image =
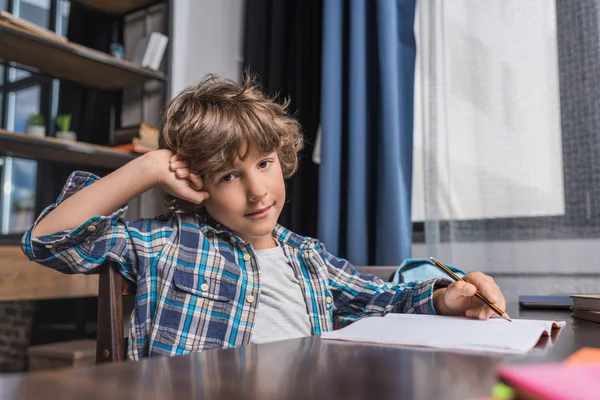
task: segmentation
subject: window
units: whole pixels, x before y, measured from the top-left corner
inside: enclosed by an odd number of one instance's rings
[[[50,5],[51,0],[17,0],[13,6],[13,14],[19,17],[27,20],[45,28],[49,28],[50,16]]]
[[[53,117],[48,116],[52,100],[57,98],[58,85],[52,85],[50,78],[21,68],[17,65],[2,64],[0,59],[0,128],[22,133],[26,132],[27,122],[32,114],[41,113],[46,116],[47,128]],[[35,207],[38,162],[30,160],[0,155],[0,225],[0,235],[21,235],[33,222],[37,211]],[[0,10],[7,10],[17,16],[46,28],[53,29],[63,35],[66,35],[71,2],[60,0],[5,0],[0,0]]]

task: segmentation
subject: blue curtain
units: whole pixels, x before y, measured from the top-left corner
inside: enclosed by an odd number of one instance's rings
[[[325,0],[323,20],[322,99],[321,111],[322,131],[321,165],[319,172],[319,201],[318,236],[332,253],[346,258],[356,265],[399,265],[403,259],[410,257],[412,228],[411,217],[414,69],[416,49],[414,34],[415,0]]]

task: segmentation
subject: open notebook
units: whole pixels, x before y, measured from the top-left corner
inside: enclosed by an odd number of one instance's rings
[[[565,325],[564,321],[551,321],[515,319],[511,322],[496,318],[483,321],[459,317],[409,314],[388,314],[384,317],[370,317],[362,319],[344,328],[321,334],[322,339],[397,345],[418,346],[457,350],[492,352],[499,353],[526,353],[534,347],[542,335],[549,334],[553,328],[559,328]]]

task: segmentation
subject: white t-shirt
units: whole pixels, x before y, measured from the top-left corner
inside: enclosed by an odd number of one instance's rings
[[[251,338],[251,343],[262,343],[293,338],[311,336],[312,330],[304,296],[293,269],[280,246],[270,249],[256,250],[259,265],[261,290],[259,295],[257,308]]]

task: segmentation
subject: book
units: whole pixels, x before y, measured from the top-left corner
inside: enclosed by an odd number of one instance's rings
[[[587,309],[581,309],[573,307],[572,310],[572,315],[573,317],[586,320],[600,323],[600,311],[596,311]]]
[[[594,400],[599,398],[600,388],[600,362],[574,364],[556,363],[536,365],[516,366],[509,366],[500,368],[499,373],[500,378],[514,388],[517,392],[517,398],[529,398],[555,400]]]
[[[152,32],[150,35],[146,36],[139,41],[131,61],[140,65],[143,67],[149,68],[155,70],[159,70],[168,42],[168,37],[162,33],[156,32]]]
[[[596,294],[589,294],[585,295],[570,295],[573,300],[573,308],[586,309],[600,311],[600,295]]]
[[[132,142],[133,147],[133,151],[139,153],[144,153],[156,150],[158,149],[158,145],[157,143],[155,144],[147,142],[139,138],[134,138]]]
[[[388,345],[402,345],[437,348],[451,350],[515,354],[524,354],[533,349],[543,335],[550,335],[552,330],[564,326],[566,321],[554,321],[515,319],[511,322],[497,318],[486,320],[480,320],[461,317],[453,317],[434,315],[402,314],[388,314],[384,317],[367,317],[341,329],[324,333],[320,337],[325,340],[334,340],[373,343]]]
[[[132,143],[134,138],[139,138],[151,146],[158,146],[158,140],[159,132],[158,127],[143,123],[142,123],[131,126],[123,127],[115,130],[113,138],[110,145],[114,146]]]
[[[134,138],[132,143],[118,145],[111,148],[118,151],[130,153],[134,152],[135,153],[139,153],[141,154],[156,150],[157,148],[146,144],[142,142],[137,138]]]

